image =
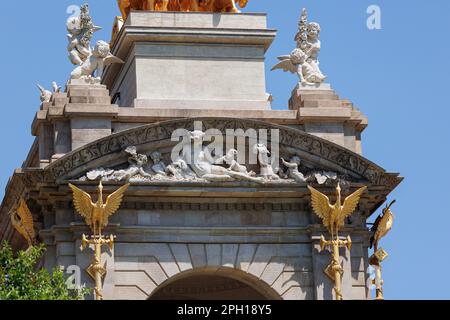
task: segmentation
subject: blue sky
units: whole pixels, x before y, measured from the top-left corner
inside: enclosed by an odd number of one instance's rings
[[[450,197],[448,183],[450,179],[449,168],[450,108],[448,82],[450,51],[450,0],[411,0],[349,0],[345,1],[327,0],[251,0],[246,12],[268,12],[269,26],[278,30],[278,37],[267,54],[267,89],[275,97],[274,108],[285,109],[296,80],[296,76],[281,72],[269,72],[270,68],[276,61],[276,56],[289,53],[295,45],[293,40],[302,6],[308,8],[310,20],[319,22],[322,27],[321,68],[340,97],[350,99],[369,119],[369,127],[363,134],[363,155],[389,171],[400,172],[406,179],[391,196],[399,200],[394,209],[396,216],[394,229],[381,245],[391,254],[384,264],[385,296],[389,299],[450,299],[448,288],[450,284],[447,269],[450,264],[450,255],[447,244],[450,240],[450,210],[444,206]],[[0,51],[2,99],[2,116],[0,120],[0,134],[4,154],[0,159],[0,197],[14,168],[20,167],[33,141],[30,131],[31,122],[40,104],[36,83],[50,87],[51,81],[65,82],[72,68],[67,58],[65,21],[69,15],[65,12],[70,4],[81,5],[82,1],[68,0],[25,1],[19,8],[16,2],[3,1],[1,36],[3,43]],[[90,0],[90,8],[96,24],[105,28],[95,35],[108,41],[114,16],[118,14],[115,0]],[[366,25],[368,5],[381,6],[382,30],[369,30]]]

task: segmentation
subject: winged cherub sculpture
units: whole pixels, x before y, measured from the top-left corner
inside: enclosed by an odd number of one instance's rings
[[[286,72],[296,73],[298,76],[302,85],[315,85],[323,83],[327,77],[320,71],[318,58],[321,47],[321,43],[319,39],[321,29],[319,24],[314,22],[310,23],[307,22],[307,12],[304,8],[302,14],[299,24],[299,31],[296,36],[297,48],[294,49],[291,54],[278,57],[280,62],[273,67],[271,71],[280,69]]]
[[[101,236],[102,228],[105,228],[108,224],[108,220],[119,208],[122,202],[124,194],[130,185],[131,184],[126,184],[110,195],[106,198],[106,202],[103,202],[103,186],[101,180],[98,187],[98,199],[96,203],[93,202],[91,196],[84,191],[71,184],[69,186],[73,192],[73,202],[76,210],[85,220],[87,225],[89,225],[95,236]]]
[[[91,53],[90,42],[93,38],[93,34],[102,29],[99,27],[94,25],[91,17],[89,11],[89,7],[86,3],[80,7],[80,15],[71,17],[68,19],[66,24],[68,33],[67,37],[69,44],[67,48],[69,55],[69,60],[75,65],[80,65],[88,58]]]
[[[308,187],[312,194],[312,207],[317,216],[322,219],[324,225],[330,233],[333,240],[335,233],[337,238],[338,236],[339,229],[345,225],[345,219],[351,215],[356,209],[361,196],[367,188],[366,186],[361,188],[346,198],[342,205],[341,198],[341,188],[339,182],[336,189],[336,203],[332,206],[329,199],[327,196],[310,186]]]
[[[11,222],[14,228],[25,238],[28,243],[30,247],[35,243],[36,236],[34,228],[34,224],[32,215],[24,199],[22,197],[16,207],[10,214]]]
[[[109,65],[115,63],[125,63],[120,59],[111,54],[110,49],[110,45],[104,41],[101,40],[96,43],[96,45],[94,49],[88,58],[81,65],[74,69],[71,75],[71,79],[85,79],[94,83],[99,83],[103,74],[104,68]]]
[[[40,92],[40,101],[44,103],[49,103],[52,97],[52,93],[51,91],[47,90],[42,86],[39,83],[37,86]]]

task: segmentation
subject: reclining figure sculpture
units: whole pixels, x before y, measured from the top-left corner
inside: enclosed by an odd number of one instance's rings
[[[118,5],[122,15],[123,20],[126,20],[131,10],[156,11],[172,11],[195,12],[204,12],[227,13],[238,13],[240,12],[236,4],[238,4],[240,8],[245,8],[249,0],[118,0]]]

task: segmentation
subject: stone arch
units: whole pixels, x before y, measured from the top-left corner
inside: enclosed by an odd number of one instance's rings
[[[223,296],[229,290],[233,292],[233,299],[238,300],[281,300],[282,298],[270,285],[253,275],[237,269],[226,267],[220,268],[197,268],[182,272],[168,279],[154,290],[148,299],[153,300],[167,299],[163,291],[168,288],[180,289],[176,285],[181,283],[186,280],[190,280],[195,282],[204,280],[203,282],[193,288],[195,290],[202,287],[205,289],[204,294],[193,292],[180,292],[170,296],[172,301],[174,296],[184,300],[187,297],[191,297],[195,294],[204,299],[205,295],[210,295],[214,299],[230,299],[230,294]],[[214,285],[218,285],[222,291],[218,293],[214,290]],[[211,287],[208,288],[208,282],[213,282]],[[224,283],[227,279],[231,281]],[[191,283],[185,283],[189,286]]]
[[[314,290],[312,249],[310,244],[250,244],[228,243],[117,243],[114,250],[114,279],[109,280],[114,284],[114,291],[104,298],[146,300],[154,294],[160,288],[190,274],[214,274],[238,280],[256,289],[269,299],[301,300],[314,298]]]

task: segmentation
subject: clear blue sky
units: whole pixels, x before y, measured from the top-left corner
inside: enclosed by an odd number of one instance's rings
[[[297,23],[302,6],[309,8],[310,20],[318,21],[322,27],[321,68],[340,97],[350,99],[369,119],[369,127],[363,134],[364,156],[390,171],[401,173],[407,179],[391,196],[399,201],[394,208],[396,215],[395,228],[383,242],[383,247],[391,253],[384,266],[385,296],[389,299],[450,299],[448,267],[450,263],[450,253],[447,245],[450,240],[450,211],[446,206],[450,197],[449,186],[450,176],[449,163],[450,113],[448,79],[450,68],[450,1],[446,0],[370,0],[349,0],[345,1],[327,0],[251,0],[246,12],[268,12],[269,26],[278,30],[277,38],[267,55],[267,90],[274,95],[276,109],[284,109],[296,80],[295,76],[281,72],[269,72],[271,65],[276,62],[276,56],[289,53],[294,47],[293,37],[297,29]],[[24,1],[19,7],[16,2],[2,1],[2,25],[0,29],[2,44],[0,51],[2,99],[0,126],[3,155],[0,159],[0,197],[13,170],[21,165],[33,141],[30,131],[31,122],[40,104],[36,82],[49,87],[53,79],[64,84],[72,67],[67,59],[65,22],[68,16],[65,9],[72,4],[80,5],[83,1],[67,0]],[[114,15],[118,14],[115,0],[90,0],[90,8],[96,24],[105,28],[95,36],[109,40]],[[380,5],[382,14],[382,29],[371,31],[366,27],[367,7],[372,4]]]

